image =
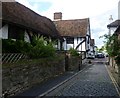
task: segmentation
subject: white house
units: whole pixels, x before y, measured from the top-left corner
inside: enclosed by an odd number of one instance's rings
[[[118,3],[118,19],[114,21],[113,22],[112,15],[110,16],[109,20],[110,22],[107,26],[107,27],[109,30],[109,34],[112,35],[116,30],[120,24],[120,0]]]
[[[90,23],[89,18],[81,19],[64,20],[62,20],[62,13],[60,12],[56,12],[58,13],[54,13],[54,22],[57,29],[61,36],[62,36],[64,40],[62,44],[62,49],[65,50],[69,50],[71,48],[77,49],[80,52],[86,52],[86,55],[90,49],[90,41],[91,37],[90,30]]]
[[[2,28],[0,30],[0,38],[5,39],[10,39],[8,38],[16,40],[17,39],[22,40],[26,40],[24,41],[30,42],[31,40],[33,35],[42,35],[52,39],[57,39],[61,40],[61,38],[53,22],[49,19],[36,13],[30,9],[21,4],[17,2],[0,2],[1,3],[0,6],[2,9],[2,18],[0,20],[2,23]]]

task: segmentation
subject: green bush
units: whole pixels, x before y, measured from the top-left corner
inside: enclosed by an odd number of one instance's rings
[[[2,42],[2,49],[3,51],[1,52],[6,53],[22,53],[26,54],[31,58],[39,58],[50,57],[55,55],[55,49],[53,45],[53,42],[52,42],[46,38],[42,36],[41,37],[37,36],[34,36],[32,41],[31,44],[27,42],[20,40],[16,40],[16,41],[9,39],[3,39]]]
[[[78,51],[72,48],[70,48],[69,53],[73,56],[79,56],[79,55]]]
[[[115,58],[116,63],[119,65],[120,65],[120,53],[118,53],[118,54]]]
[[[55,55],[55,48],[53,47],[53,43],[45,38],[46,37],[40,36],[42,37],[38,36],[35,36],[33,39],[32,43],[32,47],[29,53],[30,58],[39,58],[50,57]]]
[[[22,41],[23,40],[16,40],[16,41],[9,39],[2,39],[2,52],[5,53],[28,53],[26,52],[30,51],[31,45],[30,43]]]
[[[14,41],[10,39],[2,39],[2,53],[14,53],[12,52],[16,53],[17,51],[15,47],[15,41]]]

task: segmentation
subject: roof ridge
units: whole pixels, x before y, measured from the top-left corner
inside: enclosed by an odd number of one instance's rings
[[[67,19],[57,20],[60,21],[70,21],[81,20],[89,20],[89,18],[85,18],[81,19]]]

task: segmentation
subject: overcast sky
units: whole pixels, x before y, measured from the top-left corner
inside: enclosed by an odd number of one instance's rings
[[[101,36],[108,33],[107,24],[109,24],[109,19],[110,15],[112,15],[114,20],[118,19],[118,4],[119,0],[15,0],[17,1],[28,7],[41,15],[45,16],[53,20],[53,13],[56,12],[62,12],[63,16],[62,20],[71,19],[75,19],[90,18],[90,22],[91,32],[92,39],[95,39],[95,44],[100,48],[103,44],[103,39],[99,39],[99,36]]]

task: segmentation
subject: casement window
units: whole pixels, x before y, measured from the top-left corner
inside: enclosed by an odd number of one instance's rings
[[[24,30],[18,27],[14,26],[9,26],[8,31],[9,31],[8,36],[8,38],[13,39],[25,40],[24,39]]]
[[[80,40],[81,42],[83,38],[80,38]]]
[[[68,44],[74,44],[74,38],[66,38],[67,45]]]

